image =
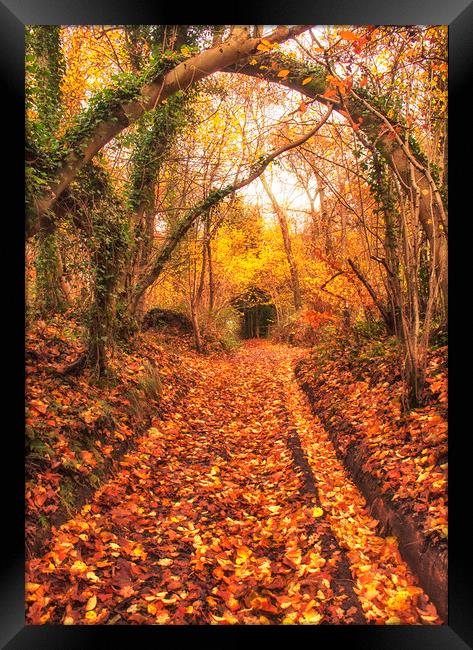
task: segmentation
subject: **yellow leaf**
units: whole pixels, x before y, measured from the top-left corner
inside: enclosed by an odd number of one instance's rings
[[[294,618],[288,615],[282,620],[282,624],[285,625],[294,625],[295,623]]]
[[[323,516],[323,510],[319,507],[315,507],[312,511],[312,515],[317,518]]]
[[[88,611],[85,616],[86,619],[91,620],[95,620],[97,617],[97,615],[95,611]]]
[[[166,604],[171,604],[176,602],[178,597],[176,596],[178,595],[174,595],[170,598],[162,598],[162,602]]]
[[[141,557],[144,559],[146,559],[147,555],[147,553],[146,553],[140,543],[134,549],[133,548],[132,555],[136,557]]]
[[[83,562],[79,560],[77,560],[72,564],[71,569],[70,567],[71,572],[75,572],[79,573],[83,572],[87,569],[87,565]]]
[[[237,553],[236,564],[239,564],[238,565],[243,563],[252,555],[252,551],[248,548],[244,546],[239,548],[238,547]]]
[[[285,78],[288,76],[289,72],[289,70],[285,69],[284,70],[280,70],[277,75],[278,77]]]
[[[387,619],[385,623],[388,625],[397,625],[401,624],[401,620],[400,618],[396,616],[393,616],[388,619]]]
[[[251,66],[252,65],[256,65],[257,64],[257,60],[254,58],[249,62]]]
[[[303,86],[309,83],[313,80],[313,77],[309,77],[305,79],[302,82],[302,84]]]
[[[371,601],[379,596],[377,589],[371,586],[367,590],[363,595],[363,597],[367,600]]]
[[[156,604],[150,603],[147,608],[148,613],[152,614],[152,615],[156,614],[157,610]]]
[[[408,608],[410,604],[410,593],[405,589],[399,590],[392,596],[388,599],[388,607],[397,611],[404,610]]]
[[[26,585],[26,591],[31,593],[36,591],[40,586],[40,584],[39,583],[27,582]]]
[[[94,595],[88,599],[86,606],[86,611],[90,611],[94,609],[95,609],[97,602],[97,597]]]
[[[40,617],[40,624],[45,624],[49,619],[53,610],[50,609]]]
[[[312,612],[307,612],[303,614],[302,618],[300,620],[301,623],[312,624],[318,624],[322,618],[321,614],[311,611]]]
[[[89,580],[93,582],[100,582],[100,579],[94,572],[90,571],[91,572],[87,572],[86,577]]]
[[[70,616],[66,616],[63,622],[64,625],[73,625],[74,623],[74,619]]]

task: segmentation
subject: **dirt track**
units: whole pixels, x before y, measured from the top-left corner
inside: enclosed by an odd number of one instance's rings
[[[95,493],[93,500],[55,533],[50,552],[29,562],[27,580],[28,622],[78,624],[201,624],[218,623],[259,624],[441,623],[434,608],[399,555],[396,538],[376,535],[377,521],[370,516],[361,495],[338,460],[327,434],[313,414],[293,375],[293,366],[300,353],[286,346],[249,343],[233,356],[216,358],[192,357],[199,374],[196,384],[173,418],[148,431],[132,454],[123,457],[119,473]]]

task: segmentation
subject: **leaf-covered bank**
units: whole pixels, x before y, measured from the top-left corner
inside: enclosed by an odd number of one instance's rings
[[[310,399],[314,411],[322,421],[339,455],[370,503],[375,516],[379,517],[386,533],[393,531],[401,537],[401,551],[418,573],[422,573],[423,583],[436,600],[445,617],[447,609],[447,482],[448,460],[447,433],[447,349],[443,347],[430,351],[427,378],[429,392],[427,405],[404,415],[401,410],[402,381],[399,374],[395,348],[389,340],[367,343],[357,347],[343,347],[326,358],[320,349],[297,365],[297,378]]]
[[[78,508],[116,468],[120,458],[135,445],[140,433],[172,411],[176,403],[183,400],[194,381],[192,368],[182,356],[189,347],[189,337],[168,337],[149,331],[139,334],[126,349],[117,348],[111,363],[112,372],[108,379],[99,383],[90,381],[89,376],[80,377],[64,374],[64,370],[82,351],[79,323],[72,319],[58,316],[50,322],[38,321],[29,329],[26,344],[26,395],[27,403],[26,426],[26,549],[28,555],[39,551],[48,540],[51,530],[76,512]]]

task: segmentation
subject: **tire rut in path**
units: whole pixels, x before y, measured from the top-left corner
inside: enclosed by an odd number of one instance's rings
[[[378,613],[358,594],[364,587],[356,558],[336,514],[328,508],[326,494],[319,496],[320,482],[315,455],[306,452],[304,430],[293,411],[302,409],[289,365],[295,353],[282,346],[245,347],[231,359],[209,359],[188,355],[200,378],[172,419],[158,424],[139,440],[137,450],[123,458],[121,472],[98,491],[92,501],[56,532],[50,552],[27,563],[28,623],[97,624],[205,624],[354,623],[363,621],[360,601],[369,622],[384,622],[392,613],[392,606]],[[401,570],[401,587],[406,578]]]
[[[286,389],[288,409],[291,414],[309,465],[315,477],[321,502],[340,545],[346,550],[351,572],[356,585],[355,590],[361,600],[367,622],[395,624],[442,624],[434,605],[420,586],[418,577],[410,570],[408,565],[400,556],[398,539],[393,536],[382,536],[375,534],[380,528],[378,520],[373,518],[364,498],[337,454],[329,435],[317,417],[313,415],[307,397],[294,381],[294,363],[286,364]]]
[[[366,622],[360,602],[353,589],[353,580],[349,568],[349,564],[347,560],[345,552],[341,549],[335,536],[330,527],[321,539],[321,547],[324,557],[332,555],[335,549],[340,555],[338,570],[338,577],[334,579],[334,591],[337,596],[345,595],[344,609],[347,614],[345,621],[355,624],[362,624]],[[312,495],[315,499],[316,505],[320,508],[321,502],[314,476],[306,456],[302,448],[298,433],[294,427],[288,430],[288,444],[293,454],[294,462],[300,468],[303,478],[303,486],[302,490]]]

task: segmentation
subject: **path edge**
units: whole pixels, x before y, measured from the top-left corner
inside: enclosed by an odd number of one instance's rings
[[[315,390],[301,375],[301,362],[298,362],[294,371],[299,385],[308,398],[312,412],[321,420],[334,447],[337,457],[345,466],[354,482],[365,498],[372,516],[379,520],[385,533],[391,531],[399,539],[399,549],[402,557],[419,579],[420,584],[435,605],[441,618],[447,623],[448,619],[448,555],[447,544],[435,545],[430,537],[420,530],[414,519],[408,513],[400,512],[399,507],[392,499],[393,493],[389,491],[383,493],[377,480],[368,472],[362,469],[369,456],[367,448],[360,442],[352,442],[344,454],[340,448],[336,429],[325,415],[323,410],[317,408],[317,399]],[[350,424],[346,423],[347,430],[356,433]]]

